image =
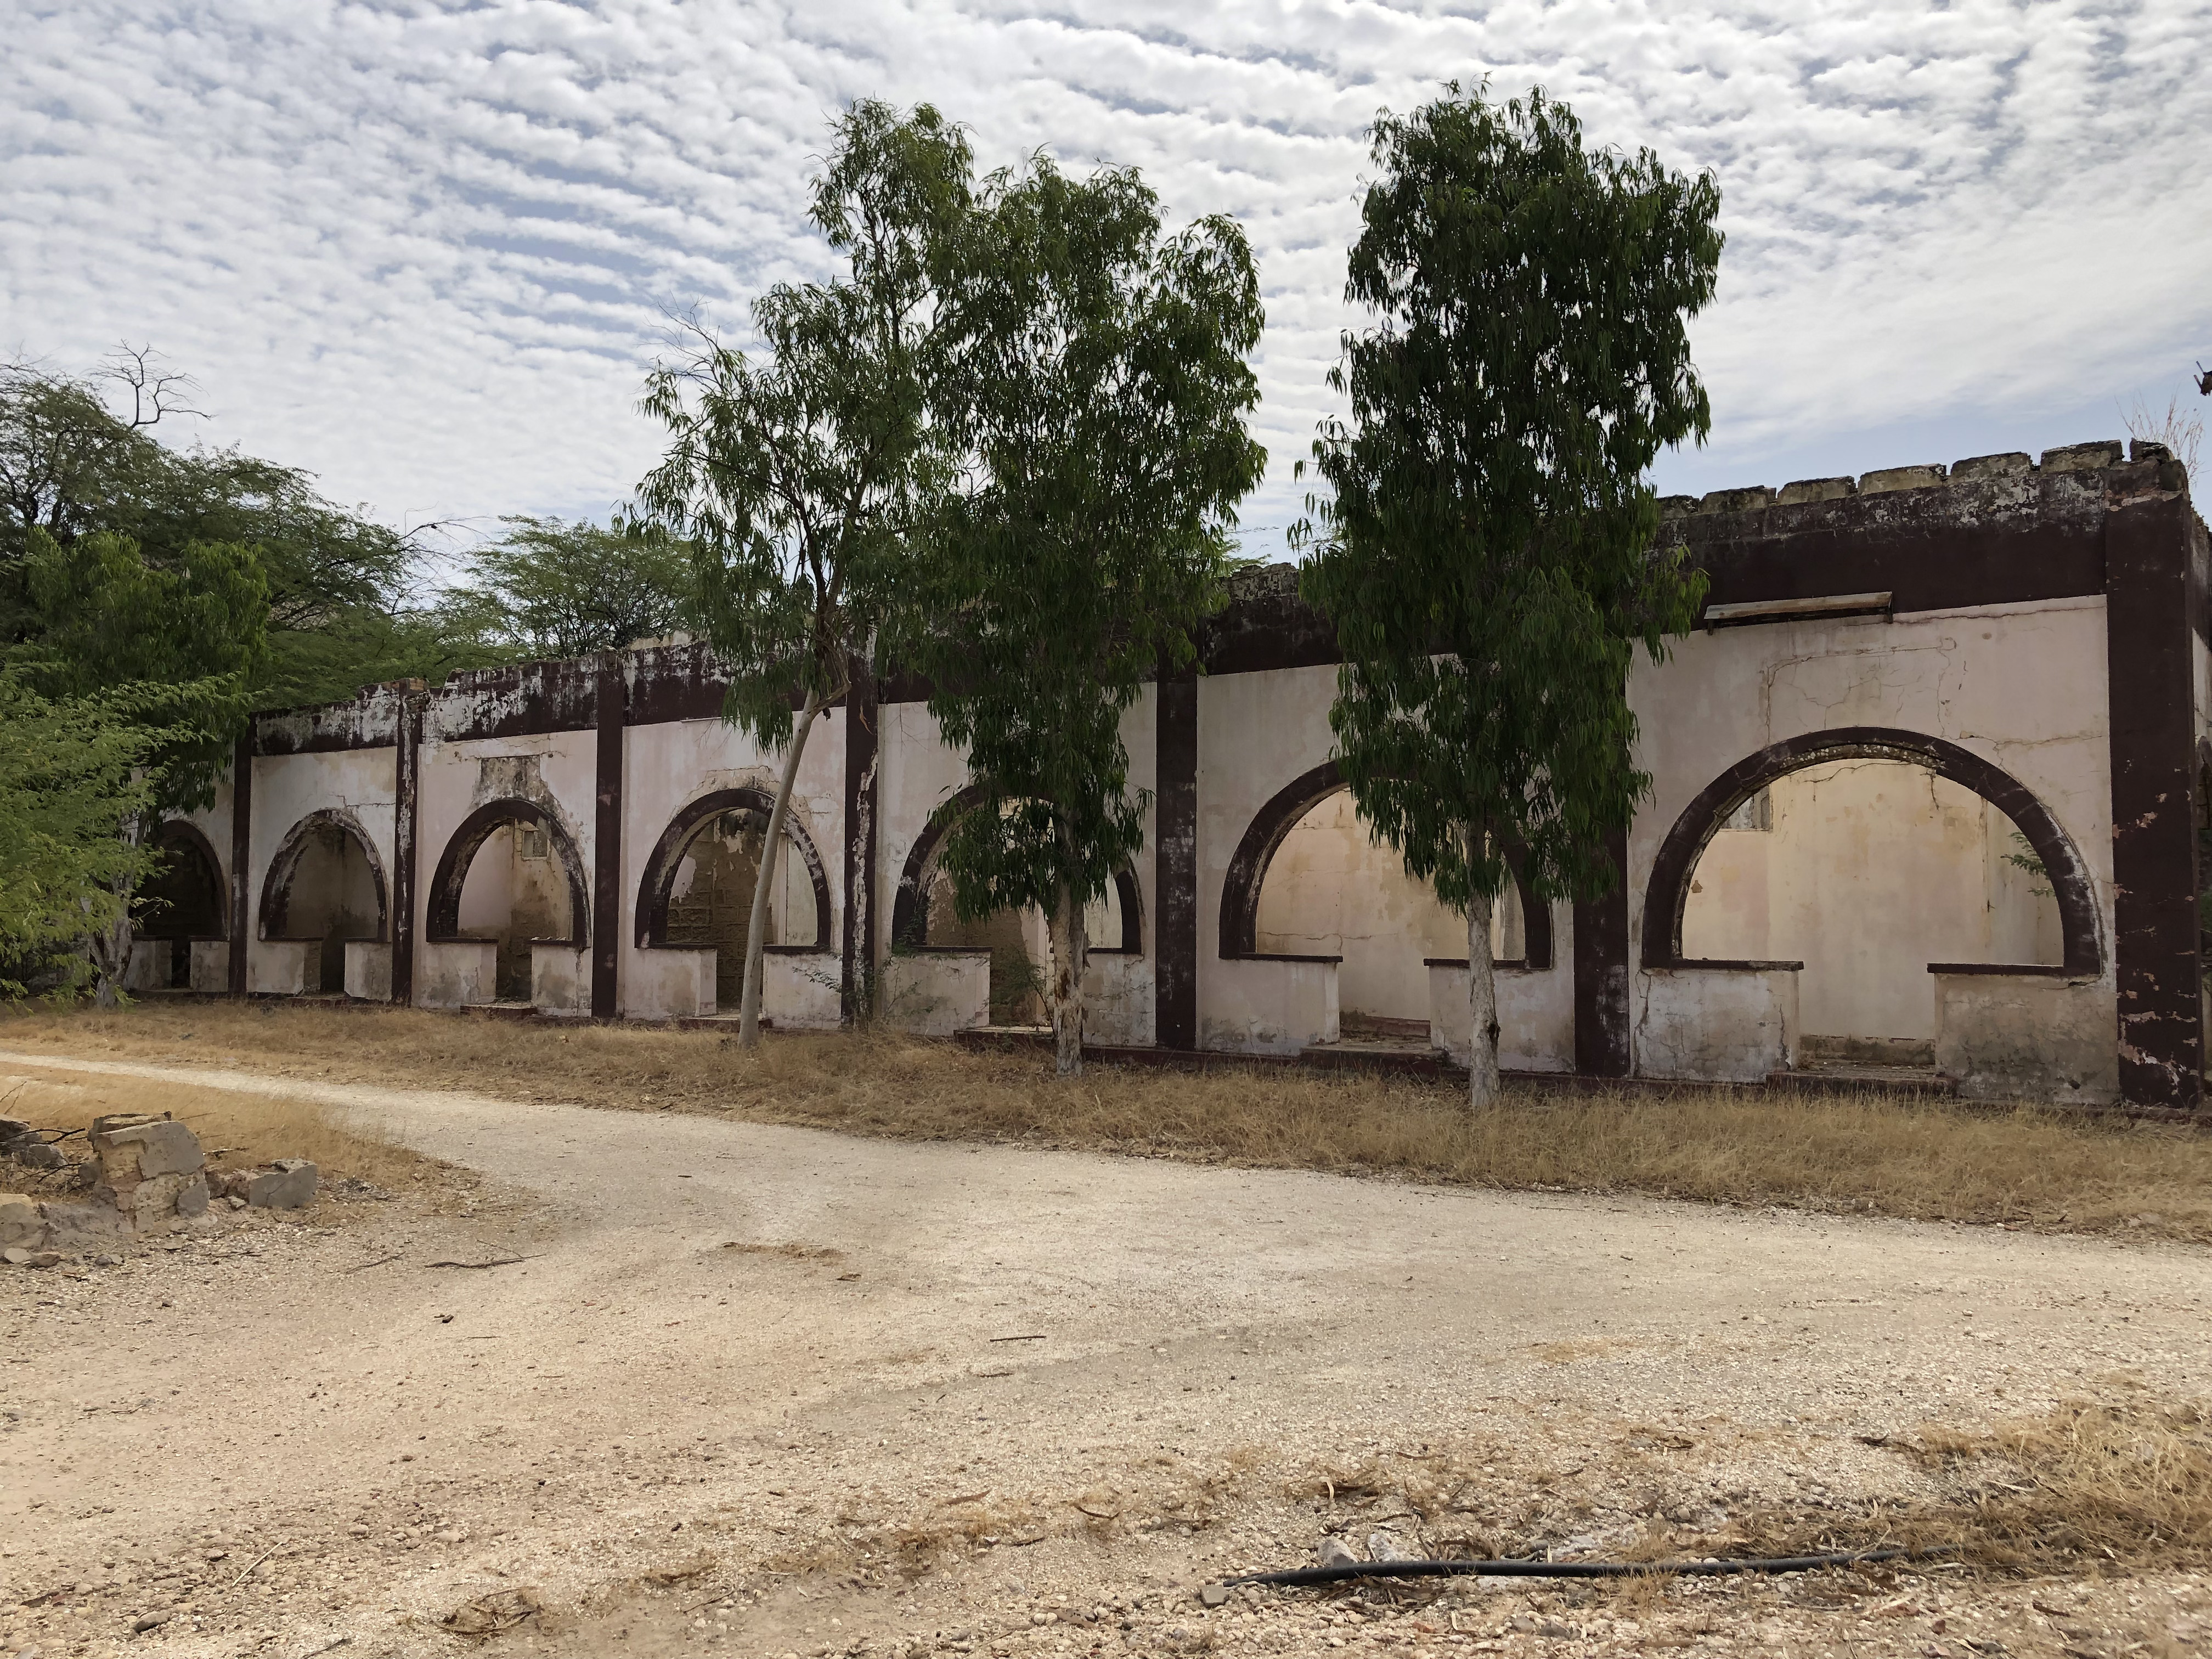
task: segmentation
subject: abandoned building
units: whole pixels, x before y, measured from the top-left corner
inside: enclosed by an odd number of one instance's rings
[[[1699,628],[1658,665],[1638,661],[1629,689],[1654,789],[1611,853],[1623,878],[1607,897],[1575,904],[1510,894],[1496,923],[1503,1045],[1509,1071],[1723,1080],[1853,1066],[1941,1080],[1963,1093],[2192,1110],[2201,1099],[2204,1024],[2198,878],[2212,783],[2212,559],[2181,468],[2157,447],[2108,442],[1667,501],[1664,533],[1711,576]],[[707,652],[680,644],[457,676],[443,687],[373,686],[350,703],[259,717],[214,805],[163,830],[173,857],[131,969],[137,987],[264,995],[335,994],[446,1008],[504,1002],[567,1017],[700,1019],[734,1007],[776,758],[720,719],[723,691]],[[1205,633],[1201,668],[1146,689],[1125,720],[1133,784],[1152,796],[1147,847],[1091,910],[1090,1036],[1097,1043],[1247,1053],[1467,1050],[1464,926],[1366,836],[1330,758],[1335,639],[1279,566],[1248,574]],[[805,752],[769,913],[764,1011],[781,1028],[836,1025],[842,986],[873,978],[887,1018],[935,1034],[1038,1020],[1041,918],[959,921],[933,855],[965,778],[921,702],[887,684],[825,711]]]

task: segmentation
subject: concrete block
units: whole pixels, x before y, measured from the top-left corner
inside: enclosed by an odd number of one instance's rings
[[[1859,492],[1865,495],[1885,493],[1935,486],[1945,482],[1946,470],[1940,463],[1879,470],[1864,474],[1859,481]]]
[[[2097,469],[2119,464],[2123,458],[2123,443],[2117,439],[2055,447],[2043,452],[2040,468],[2045,472],[2067,472]]]
[[[284,1208],[306,1207],[315,1197],[319,1179],[319,1167],[311,1161],[297,1159],[277,1159],[268,1168],[248,1172],[244,1194],[249,1206],[256,1207]]]
[[[392,990],[392,947],[389,942],[369,939],[354,939],[344,942],[343,991],[349,999],[376,1002],[390,1002]]]
[[[125,1218],[133,1232],[167,1231],[180,1214],[188,1216],[205,1212],[209,1192],[204,1174],[197,1170],[188,1173],[173,1172],[149,1177],[130,1187],[114,1188],[112,1199],[116,1211]]]
[[[165,1118],[94,1132],[90,1139],[109,1182],[120,1185],[123,1180],[143,1181],[158,1176],[197,1171],[205,1161],[198,1139],[186,1126]]]
[[[1962,459],[1954,464],[1950,470],[1950,477],[1954,482],[1967,482],[2028,475],[2033,470],[2033,458],[2026,452],[2009,452]]]
[[[193,992],[205,994],[223,994],[229,988],[229,963],[231,946],[227,940],[200,940],[192,942],[191,948],[190,986]]]
[[[1700,500],[1698,509],[1701,513],[1729,513],[1762,508],[1775,504],[1775,491],[1770,487],[1754,486],[1708,492]]]
[[[24,1194],[0,1194],[0,1247],[37,1248],[45,1242],[46,1225],[43,1205]]]
[[[1795,481],[1784,485],[1777,498],[1777,504],[1784,506],[1846,498],[1856,494],[1856,486],[1852,477],[1844,477]]]

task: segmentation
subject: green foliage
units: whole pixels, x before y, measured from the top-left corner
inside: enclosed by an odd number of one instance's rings
[[[1377,119],[1371,151],[1380,175],[1367,191],[1346,294],[1376,317],[1365,333],[1349,335],[1330,385],[1350,398],[1350,419],[1323,423],[1314,465],[1333,493],[1299,534],[1313,551],[1303,591],[1334,623],[1345,659],[1331,720],[1361,815],[1454,907],[1503,890],[1507,845],[1525,848],[1530,884],[1543,896],[1595,894],[1617,878],[1601,849],[1650,781],[1630,760],[1637,730],[1625,690],[1635,646],[1655,659],[1692,622],[1704,584],[1677,554],[1651,552],[1661,525],[1644,473],[1662,446],[1703,437],[1711,422],[1705,393],[1691,364],[1685,321],[1711,298],[1721,245],[1716,182],[1671,174],[1654,155],[1586,151],[1571,112],[1538,93],[1501,106],[1453,88],[1411,117]]]
[[[267,586],[253,550],[236,544],[190,543],[167,567],[149,563],[136,542],[110,532],[91,532],[59,545],[41,528],[32,528],[25,565],[30,614],[39,625],[35,641],[12,653],[12,661],[43,696],[61,701],[120,696],[134,718],[160,738],[144,758],[153,770],[155,805],[164,811],[187,810],[210,799],[269,659]]]
[[[948,742],[963,749],[983,802],[947,833],[943,856],[963,916],[1034,903],[1053,915],[1067,898],[1079,909],[1141,844],[1145,799],[1130,791],[1120,722],[1146,678],[1192,660],[1196,625],[1220,599],[1236,502],[1260,480],[1266,455],[1244,427],[1259,393],[1248,359],[1264,321],[1254,260],[1237,225],[1216,216],[1164,240],[1158,198],[1133,171],[1109,170],[1073,180],[1040,157],[1022,172],[995,174],[966,234],[938,342],[941,365],[934,375],[943,431],[963,467],[963,483],[938,506],[926,604],[901,650],[933,678],[930,708]]]
[[[155,790],[145,767],[164,736],[131,697],[110,695],[52,700],[39,694],[17,670],[0,668],[0,726],[9,736],[0,745],[0,996],[20,997],[40,984],[65,988],[80,981],[86,968],[81,949],[88,935],[106,932],[123,920],[132,889],[155,854],[124,835],[124,826],[149,812]]]
[[[419,552],[412,539],[323,499],[307,473],[229,451],[174,450],[158,441],[150,429],[165,416],[184,413],[182,378],[155,373],[146,353],[125,351],[87,380],[19,363],[0,366],[0,640],[10,645],[34,640],[41,623],[30,599],[28,563],[33,530],[61,546],[100,532],[129,539],[153,570],[183,570],[195,545],[252,548],[267,587],[269,661],[257,690],[258,707],[281,706],[344,699],[364,683],[499,659],[494,647],[459,634],[447,614],[404,610]],[[121,390],[131,407],[128,418],[111,410],[106,397]]]
[[[468,580],[450,591],[443,604],[453,637],[477,639],[504,659],[578,657],[624,647],[639,640],[665,635],[690,623],[695,580],[687,550],[654,524],[631,522],[610,530],[590,523],[563,524],[559,519],[519,516],[503,520],[507,532],[471,555]]]
[[[943,246],[969,209],[972,162],[965,135],[926,105],[903,115],[880,103],[862,102],[838,121],[830,160],[816,184],[811,216],[848,269],[833,283],[776,285],[753,308],[760,349],[750,356],[703,333],[688,362],[656,368],[641,407],[670,429],[671,448],[639,490],[639,509],[687,546],[696,566],[699,624],[731,675],[726,717],[775,747],[790,740],[794,690],[809,690],[825,703],[842,693],[893,613],[912,601],[914,504],[935,474],[922,365],[935,319],[935,275]]]

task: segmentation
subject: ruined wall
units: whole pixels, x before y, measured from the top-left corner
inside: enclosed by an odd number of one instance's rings
[[[1507,1064],[1607,1075],[1749,1078],[1804,1060],[1821,1039],[1898,1039],[1951,1066],[1966,1091],[2193,1105],[2203,1059],[2197,872],[2212,825],[2212,551],[2169,457],[2106,444],[1746,490],[1667,503],[1662,538],[1711,579],[1705,627],[1630,679],[1652,794],[1617,848],[1625,878],[1613,895],[1549,907],[1553,967],[1500,978]],[[1123,725],[1133,787],[1158,792],[1135,878],[1143,949],[1093,960],[1091,1034],[1101,1041],[1290,1053],[1378,1016],[1463,1045],[1462,930],[1359,830],[1347,797],[1328,798],[1334,631],[1299,601],[1293,569],[1242,572],[1201,639],[1201,668],[1146,690]],[[446,688],[374,687],[347,704],[263,717],[240,787],[250,896],[290,823],[317,807],[352,814],[398,888],[412,880],[416,999],[468,1000],[519,977],[515,934],[539,925],[513,836],[491,846],[464,895],[465,931],[508,921],[507,951],[420,938],[438,856],[471,811],[503,793],[538,802],[577,848],[595,937],[531,969],[561,1008],[653,1017],[712,1012],[731,996],[721,942],[640,950],[640,881],[678,812],[724,788],[774,789],[778,760],[719,719],[722,690],[708,653],[681,645],[458,677]],[[792,1024],[830,1021],[846,932],[848,857],[872,858],[874,913],[866,924],[896,1018],[947,1030],[988,1016],[988,953],[900,968],[890,934],[898,884],[933,811],[967,782],[911,684],[894,681],[825,714],[811,737],[793,811],[823,867],[830,912],[816,954],[780,954],[769,988]],[[2038,903],[1995,798],[2064,857],[2057,903]],[[258,942],[242,988],[297,988],[313,980],[293,941]],[[1698,852],[1743,768],[1759,772],[1771,829],[1724,828]],[[780,939],[802,932],[812,886],[788,858],[775,907]],[[730,931],[744,871],[708,872],[708,930]],[[1880,784],[1900,744],[1953,781]],[[395,833],[396,804],[411,789],[420,827],[410,857]],[[200,818],[227,866],[234,840],[222,805]],[[1305,812],[1268,868],[1262,830]],[[1036,916],[1000,922],[1040,958]],[[1669,900],[1692,886],[1677,955]],[[390,982],[404,984],[406,939],[394,941]],[[361,985],[380,982],[363,946]]]

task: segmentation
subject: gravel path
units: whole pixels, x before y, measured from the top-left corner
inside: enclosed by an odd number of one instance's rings
[[[1816,1597],[1803,1581],[1624,1598],[1459,1586],[1443,1598],[1243,1594],[1209,1611],[1191,1591],[1234,1571],[1308,1564],[1324,1530],[1439,1547],[1451,1528],[1405,1494],[1449,1469],[1495,1547],[1606,1540],[1655,1526],[1705,1539],[1747,1505],[1913,1498],[1924,1478],[1876,1442],[1933,1420],[1965,1425],[2102,1389],[2212,1396],[2212,1255],[1986,1230],[1423,1186],[1018,1149],[854,1139],[799,1129],[86,1060],[66,1068],[323,1098],[487,1181],[465,1214],[362,1206],[140,1255],[117,1269],[0,1276],[0,1652],[303,1653],[343,1636],[346,1655],[453,1651],[441,1620],[476,1597],[483,1622],[527,1613],[499,1645],[574,1652],[1630,1652],[1680,1644],[1748,1653],[2059,1651],[2188,1650],[2204,1587],[2189,1577],[2018,1591],[1919,1575]],[[0,1053],[11,1068],[54,1068],[53,1056]]]

